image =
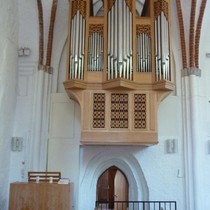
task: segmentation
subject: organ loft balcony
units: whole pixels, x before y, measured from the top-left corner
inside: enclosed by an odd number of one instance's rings
[[[81,144],[108,145],[150,145],[158,143],[157,122],[157,112],[159,103],[174,90],[175,86],[172,67],[170,33],[170,0],[69,0],[69,23],[66,82],[64,80],[64,86],[69,96],[75,100],[80,104],[81,112]]]

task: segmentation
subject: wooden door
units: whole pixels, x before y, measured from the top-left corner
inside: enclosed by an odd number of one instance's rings
[[[122,210],[126,209],[126,204],[121,205],[123,204],[114,205],[114,201],[128,201],[128,184],[126,176],[115,166],[113,166],[109,168],[99,177],[97,184],[97,200],[100,202],[109,202],[109,206],[108,204],[109,209],[113,209],[114,208],[117,210]]]
[[[128,183],[126,178],[123,173],[119,170],[116,173],[114,183],[114,200],[117,201],[128,201]],[[126,210],[127,204],[125,203],[115,203],[114,209],[119,210]]]

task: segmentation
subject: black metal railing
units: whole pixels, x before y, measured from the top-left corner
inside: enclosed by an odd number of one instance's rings
[[[176,201],[107,201],[109,202],[103,201],[96,201],[95,206],[95,210],[177,210],[177,208]]]

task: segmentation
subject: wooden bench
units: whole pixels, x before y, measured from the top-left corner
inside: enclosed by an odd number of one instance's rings
[[[50,182],[52,181],[54,183],[58,183],[58,182],[61,178],[61,172],[39,172],[29,171],[28,174],[28,182],[38,182],[36,181],[43,182]]]

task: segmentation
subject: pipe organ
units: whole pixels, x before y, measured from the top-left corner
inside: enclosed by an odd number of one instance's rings
[[[167,2],[163,1],[156,1],[154,5],[157,10],[156,9],[154,13],[155,41],[155,68],[156,80],[160,80],[162,79],[171,81],[170,80],[171,73],[170,64],[170,52],[169,31],[168,10],[168,6]]]
[[[126,145],[148,145],[158,143],[157,138],[157,110],[159,104],[175,87],[171,62],[170,27],[170,0],[147,0],[143,1],[137,0],[69,0],[69,24],[67,62],[66,80],[64,83],[65,88],[70,97],[77,101],[80,105],[81,109],[81,144]],[[101,5],[98,10],[93,6],[100,1]]]
[[[124,78],[132,81],[133,75],[133,67],[132,62],[133,58],[132,45],[133,36],[132,38],[132,10],[131,5],[127,4],[128,2],[120,0],[114,1],[108,1],[108,11],[107,18],[108,18],[107,25],[107,34],[108,32],[107,41],[107,80],[119,78]]]
[[[91,24],[89,27],[88,47],[88,71],[102,71],[103,69],[103,42],[103,26],[102,24],[100,25]]]
[[[137,72],[151,72],[151,36],[150,27],[149,25],[145,26],[142,26],[138,25],[137,28],[137,35],[136,33],[137,39],[137,44],[136,42],[137,50]]]

